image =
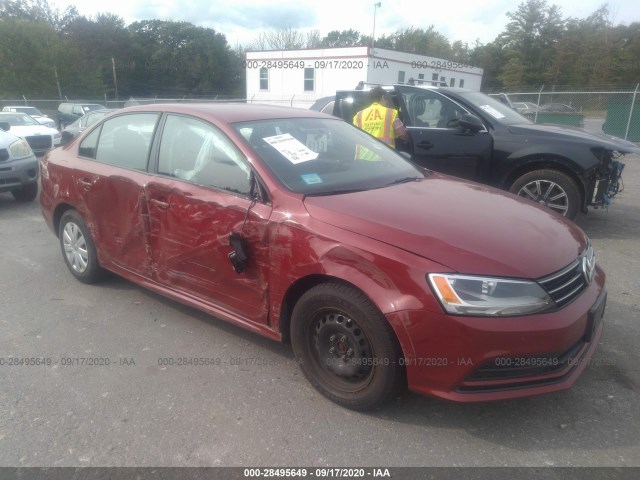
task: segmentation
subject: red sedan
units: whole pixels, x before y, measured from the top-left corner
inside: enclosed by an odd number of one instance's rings
[[[150,105],[120,110],[94,125],[71,143],[48,154],[41,162],[42,183],[41,202],[44,219],[58,237],[65,262],[76,279],[92,284],[106,269],[161,294],[268,337],[289,342],[308,380],[327,397],[348,408],[365,409],[381,404],[406,386],[413,391],[459,402],[505,399],[557,391],[570,387],[589,362],[601,335],[606,295],[605,280],[586,235],[571,222],[528,201],[488,187],[418,169],[393,150],[345,122],[321,113],[277,107],[229,105]]]

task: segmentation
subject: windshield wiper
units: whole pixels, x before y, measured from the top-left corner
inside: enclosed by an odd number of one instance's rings
[[[363,188],[341,189],[331,189],[333,190],[314,192],[305,194],[305,197],[318,196],[327,196],[345,194],[358,192],[370,190],[372,188],[364,187]]]
[[[404,183],[408,183],[413,181],[417,181],[422,179],[425,177],[412,176],[410,177],[406,177],[395,180],[383,186],[385,186],[386,187]]]

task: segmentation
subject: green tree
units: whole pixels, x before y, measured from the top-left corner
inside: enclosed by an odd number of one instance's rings
[[[322,40],[322,46],[328,48],[361,46],[366,45],[363,41],[363,37],[361,33],[352,29],[340,31],[336,30],[329,32]]]
[[[545,0],[528,0],[519,5],[516,11],[507,13],[509,21],[504,32],[496,40],[508,51],[505,72],[501,72],[498,76],[505,86],[516,86],[528,84],[543,84],[545,66],[552,61],[554,54],[554,48],[561,40],[565,27],[565,23],[561,16],[559,7],[555,5],[549,6]]]

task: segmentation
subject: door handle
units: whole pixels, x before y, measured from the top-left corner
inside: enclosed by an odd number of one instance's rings
[[[93,182],[86,179],[78,179],[78,183],[82,186],[82,188],[86,191],[90,190],[93,186],[94,184]]]
[[[417,144],[418,147],[425,149],[429,149],[434,147],[433,143],[432,143],[428,141],[422,141]]]
[[[168,202],[153,198],[151,200],[150,198],[150,203],[156,206],[161,209],[165,210],[169,208],[169,204]]]

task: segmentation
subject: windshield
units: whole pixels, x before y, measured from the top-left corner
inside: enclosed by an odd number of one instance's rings
[[[478,92],[464,92],[459,94],[462,98],[479,110],[492,120],[505,125],[526,124],[531,124],[532,122],[514,110],[491,97],[485,94]]]
[[[33,107],[17,107],[15,110],[19,112],[25,113],[30,115],[43,116],[43,115],[37,108]]]
[[[287,118],[283,119],[250,121],[234,124],[235,129],[242,135],[254,151],[284,184],[291,191],[308,195],[336,194],[383,187],[390,184],[424,177],[424,173],[381,142],[351,125],[336,119],[310,118]]]
[[[2,114],[0,117],[0,121],[4,121],[8,122],[12,126],[40,125],[38,122],[28,115],[24,114],[16,113],[14,114]]]

